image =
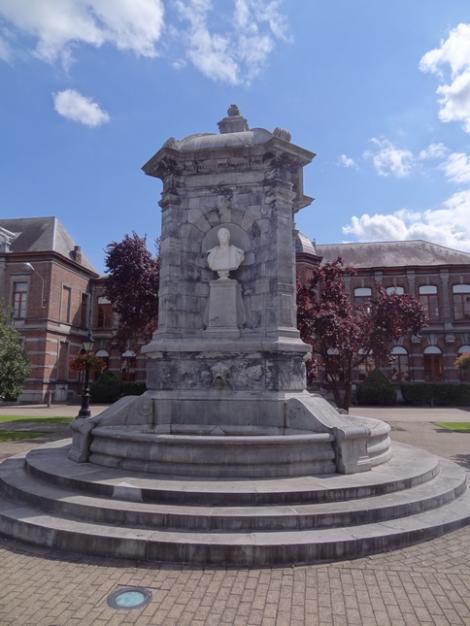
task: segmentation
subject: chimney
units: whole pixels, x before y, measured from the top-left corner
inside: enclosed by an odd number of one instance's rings
[[[74,248],[71,253],[71,258],[76,262],[80,264],[81,264],[82,260],[81,246],[75,245]]]

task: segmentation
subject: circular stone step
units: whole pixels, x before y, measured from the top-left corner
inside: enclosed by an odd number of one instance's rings
[[[439,470],[439,459],[433,455],[421,450],[416,455],[416,448],[402,444],[393,444],[393,455],[391,460],[366,472],[350,475],[337,474],[276,479],[238,480],[191,480],[168,476],[161,478],[143,473],[138,473],[117,469],[104,468],[90,463],[78,464],[68,459],[68,440],[46,445],[31,451],[26,458],[26,468],[28,472],[53,483],[92,494],[133,501],[222,506],[276,505],[333,502],[371,497],[407,489],[426,482],[435,477]]]
[[[152,476],[72,462],[67,458],[68,442],[58,442],[33,450],[24,457],[13,457],[0,464],[0,533],[39,545],[88,554],[168,562],[189,562],[195,564],[251,566],[312,562],[354,557],[404,546],[433,537],[466,524],[470,519],[470,493],[467,489],[465,472],[457,465],[406,445],[395,445],[392,460],[363,473],[345,476],[337,474],[268,480],[185,480]]]
[[[440,507],[460,496],[466,488],[466,475],[464,470],[447,461],[441,460],[439,472],[435,478],[427,482],[405,490],[384,495],[345,501],[291,505],[234,506],[181,505],[147,502],[131,502],[124,500],[92,495],[48,482],[30,475],[23,467],[23,459],[11,459],[0,466],[0,480],[4,493],[12,497],[17,497],[47,512],[95,523],[115,524],[130,527],[208,531],[258,531],[291,530],[336,527],[383,521],[407,516]]]
[[[7,497],[3,497],[0,512],[0,532],[14,538],[50,548],[100,556],[163,562],[175,562],[205,565],[242,566],[264,566],[277,564],[318,562],[358,557],[377,552],[399,548],[435,537],[465,525],[470,519],[470,493],[467,489],[463,495],[440,508],[384,523],[373,523],[349,527],[291,531],[236,533],[210,533],[133,529],[115,525],[95,524],[48,514],[29,504]]]

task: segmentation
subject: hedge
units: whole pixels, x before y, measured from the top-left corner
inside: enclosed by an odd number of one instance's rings
[[[100,376],[91,386],[91,400],[95,403],[113,403],[121,397],[131,395],[138,396],[145,392],[146,388],[145,383],[122,381],[119,376],[106,370]]]
[[[367,377],[357,388],[357,400],[358,404],[368,406],[390,406],[396,404],[396,394],[394,386],[388,379],[379,369],[374,369]]]
[[[121,387],[121,395],[124,396],[134,395],[137,396],[142,394],[146,391],[146,387],[145,383],[137,382],[122,382]]]
[[[448,383],[407,383],[400,386],[405,403],[417,406],[470,406],[470,384]]]

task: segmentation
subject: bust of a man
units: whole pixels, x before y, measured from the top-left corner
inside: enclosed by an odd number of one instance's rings
[[[218,230],[217,235],[219,245],[209,250],[207,259],[209,268],[218,273],[219,279],[228,279],[230,271],[234,271],[240,266],[244,259],[244,251],[236,246],[230,244],[230,232],[227,228],[223,227]]]

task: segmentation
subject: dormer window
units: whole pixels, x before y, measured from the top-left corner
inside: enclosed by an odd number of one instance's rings
[[[18,234],[12,232],[4,228],[0,227],[0,253],[5,253],[10,251],[10,247],[13,241],[17,238]]]

